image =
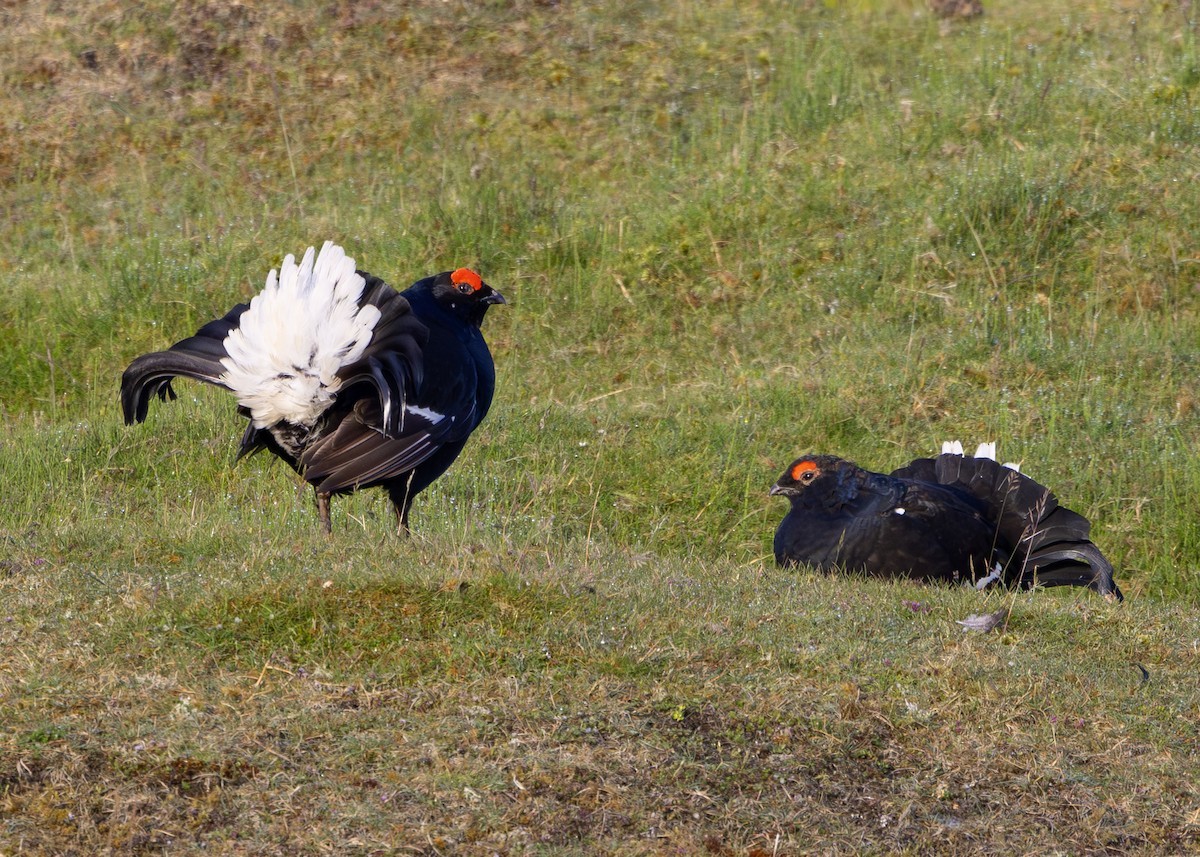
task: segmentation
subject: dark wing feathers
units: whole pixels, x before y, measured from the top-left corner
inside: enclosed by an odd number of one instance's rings
[[[1069,509],[1055,504],[1050,512],[1031,524],[1031,530],[1025,535],[1031,551],[1040,550],[1044,547],[1058,542],[1084,540],[1088,539],[1090,534],[1090,521]]]
[[[918,459],[892,473],[894,477],[949,486],[962,490],[983,504],[986,516],[997,523],[1000,536],[1014,545],[1027,542],[1042,543],[1037,530],[1058,510],[1066,514],[1054,518],[1050,525],[1062,524],[1074,536],[1087,537],[1087,520],[1058,506],[1056,498],[1049,490],[1027,477],[990,459],[980,459],[945,453],[933,459]],[[1085,524],[1082,532],[1075,532],[1067,516],[1072,516]]]
[[[366,384],[371,387],[375,398],[380,406],[378,430],[394,436],[399,435],[399,414],[407,385],[403,369],[382,361],[375,354],[343,367],[338,374],[343,383],[343,396],[348,397],[356,394],[355,387]]]
[[[311,441],[299,460],[304,477],[322,492],[334,493],[401,477],[431,457],[444,445],[465,440],[478,422],[477,376],[472,363],[463,361],[454,350],[446,352],[428,344],[414,364],[423,367],[418,384],[412,375],[398,372],[404,365],[396,364],[397,375],[379,367],[388,385],[402,379],[388,419],[384,419],[385,402],[372,396],[361,398],[335,429]]]
[[[1013,568],[1009,572],[1029,581],[1035,576],[1041,585],[1082,584],[1122,598],[1113,580],[1113,567],[1090,539],[1090,523],[1086,518],[1060,505],[1051,491],[1028,477],[989,459],[944,454],[931,459],[919,459],[892,473],[896,477],[935,482],[960,488],[985,504],[989,518],[996,522],[997,539],[1011,546]]]
[[[366,281],[360,304],[373,304],[380,310],[381,316],[373,331],[371,340],[361,357],[339,370],[338,375],[347,391],[359,384],[366,383],[373,387],[380,403],[379,425],[388,436],[396,437],[401,434],[402,407],[408,393],[421,387],[425,372],[423,350],[429,339],[429,330],[414,314],[408,301],[378,277],[359,271]]]
[[[170,381],[179,375],[224,388],[219,379],[225,370],[220,361],[227,356],[223,343],[229,332],[238,325],[241,316],[248,308],[248,304],[239,304],[222,318],[207,323],[193,336],[176,343],[166,350],[144,355],[134,360],[123,374],[121,386],[122,407],[126,424],[142,423],[147,415],[150,398],[155,395],[164,400],[176,398]]]
[[[431,423],[420,419],[407,419],[410,431],[401,436],[387,436],[379,430],[381,415],[378,401],[368,398],[359,401],[334,430],[312,442],[300,457],[300,466],[306,480],[315,485],[318,491],[335,493],[401,476],[432,455],[445,440],[456,421],[448,418]]]

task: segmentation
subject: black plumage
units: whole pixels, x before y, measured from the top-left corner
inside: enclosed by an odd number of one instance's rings
[[[806,455],[791,464],[769,492],[787,497],[792,507],[777,529],[773,548],[779,565],[805,564],[827,571],[838,568],[877,576],[967,582],[982,588],[1000,580],[1010,587],[1082,585],[1121,600],[1110,563],[1089,539],[1090,523],[1083,517],[1059,504],[1051,491],[1028,477],[989,458],[944,453],[933,458],[920,458],[888,475],[867,471],[844,459],[827,455]]]
[[[151,396],[174,400],[173,377],[187,377],[228,389],[239,397],[239,412],[250,420],[238,450],[238,457],[266,449],[285,461],[314,487],[322,528],[330,532],[330,497],[381,485],[394,503],[399,531],[407,531],[412,500],[450,467],[488,411],[495,391],[495,366],[480,329],[488,306],[505,303],[503,296],[467,268],[427,277],[399,294],[376,276],[353,270],[353,260],[346,259],[337,277],[362,277],[361,292],[345,301],[343,313],[362,312],[370,337],[356,355],[343,340],[321,341],[330,325],[317,317],[310,341],[283,342],[292,331],[293,319],[265,317],[249,331],[251,359],[264,361],[253,385],[233,375],[230,336],[244,323],[251,305],[242,304],[166,350],[137,357],[122,375],[121,395],[126,424],[144,421]],[[332,275],[322,276],[322,259],[318,256],[311,290],[262,307],[259,313],[295,314],[297,325],[329,311],[322,302],[337,286]],[[296,364],[271,374],[285,343],[303,356]],[[313,392],[313,396],[291,404],[291,384]],[[298,270],[303,279],[305,263],[312,272],[311,250]],[[290,408],[295,415],[280,417],[275,410]]]

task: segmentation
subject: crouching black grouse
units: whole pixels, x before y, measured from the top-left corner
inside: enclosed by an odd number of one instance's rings
[[[961,446],[947,444],[938,457],[918,459],[888,475],[867,471],[846,460],[827,455],[807,455],[792,463],[771,489],[770,494],[787,496],[792,506],[775,533],[774,550],[778,565],[808,564],[826,572],[834,567],[871,575],[968,582],[981,589],[997,581],[1020,587],[1069,585],[1090,587],[1103,594],[1122,601],[1110,563],[1089,539],[1090,522],[1059,504],[1051,491],[1018,472],[1014,466],[996,463],[993,444],[982,445],[974,457],[961,455]]]
[[[381,485],[394,503],[399,530],[406,533],[412,499],[450,467],[488,411],[495,388],[494,363],[479,328],[489,306],[506,300],[474,272],[464,268],[422,279],[400,294],[375,276],[359,271],[341,248],[327,241],[315,259],[311,246],[298,266],[289,254],[278,272],[271,270],[263,292],[166,350],[137,357],[125,371],[120,390],[126,424],[145,421],[151,395],[173,399],[172,379],[178,375],[226,388],[238,398],[239,412],[249,420],[237,457],[266,449],[284,460],[314,487],[322,528],[331,531],[330,496]]]

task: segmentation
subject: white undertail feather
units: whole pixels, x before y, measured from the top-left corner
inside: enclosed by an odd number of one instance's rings
[[[941,450],[941,454],[946,454],[963,455],[963,448],[960,441],[954,440],[956,441],[943,441]]]
[[[974,585],[975,589],[980,590],[985,589],[993,583],[1002,579],[1003,571],[1003,566],[997,561],[988,575],[976,581]]]
[[[239,403],[250,410],[253,424],[260,429],[284,421],[309,426],[332,403],[341,384],[335,373],[343,366],[360,358],[370,341],[381,313],[375,306],[357,306],[366,282],[341,247],[327,241],[314,261],[314,248],[309,247],[298,267],[292,254],[286,255],[278,272],[270,271],[263,291],[251,300],[238,325],[223,341],[228,357],[221,360],[226,370],[220,380],[236,394]]]
[[[996,441],[979,443],[973,457],[996,461]],[[941,454],[965,455],[961,441],[942,441]],[[1019,472],[1021,466],[1016,463],[1006,462],[1001,466]]]

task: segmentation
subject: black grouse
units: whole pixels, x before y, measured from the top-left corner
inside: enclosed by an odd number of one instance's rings
[[[775,533],[774,550],[778,565],[807,564],[823,571],[838,568],[876,576],[969,582],[981,590],[997,581],[1019,587],[1071,585],[1088,587],[1117,600],[1124,598],[1113,579],[1113,566],[1089,539],[1089,520],[1059,504],[1050,490],[1018,472],[1015,467],[994,461],[994,444],[983,444],[974,457],[962,455],[959,444],[947,444],[938,457],[918,459],[888,475],[867,471],[846,460],[831,455],[806,455],[792,463],[769,491],[788,498],[792,506]]]
[[[330,532],[330,496],[382,485],[394,505],[400,533],[407,532],[412,499],[449,468],[488,411],[495,389],[495,365],[479,328],[490,305],[506,303],[502,295],[465,267],[422,279],[400,294],[377,277],[358,270],[341,248],[327,241],[318,256],[310,246],[299,265],[288,254],[278,273],[272,269],[262,292],[168,349],[137,357],[122,375],[121,396],[126,425],[145,420],[151,396],[174,400],[173,377],[186,377],[231,390],[248,422],[237,457],[267,449],[285,461],[314,487],[321,527]]]

